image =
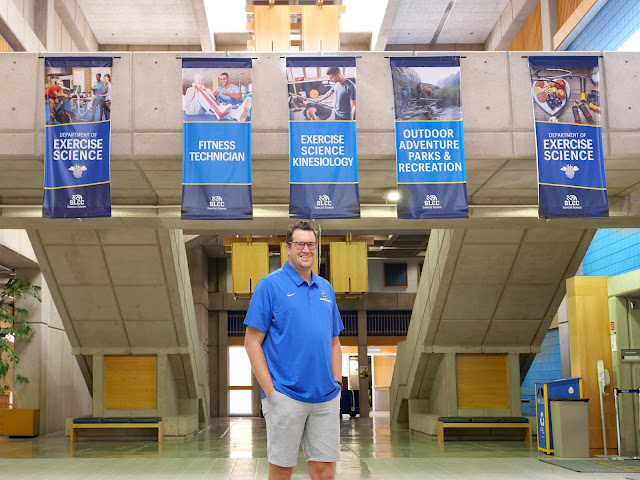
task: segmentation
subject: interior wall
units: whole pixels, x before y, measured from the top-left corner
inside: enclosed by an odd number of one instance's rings
[[[13,373],[29,377],[30,383],[26,385],[19,385],[16,389],[21,399],[23,408],[40,408],[40,435],[64,430],[66,419],[71,417],[89,415],[92,411],[92,399],[85,381],[75,358],[72,354],[72,348],[44,278],[38,270],[17,270],[18,278],[26,279],[41,287],[42,304],[34,300],[24,301],[21,305],[30,312],[28,319],[36,329],[36,334],[27,342],[17,341],[16,347],[21,359]]]
[[[541,5],[538,3],[510,44],[506,51],[543,51]]]

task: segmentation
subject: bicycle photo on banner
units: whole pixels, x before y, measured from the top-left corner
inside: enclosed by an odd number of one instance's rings
[[[46,135],[43,216],[57,218],[111,217],[110,178],[110,132],[112,89],[112,57],[46,57],[44,94]]]

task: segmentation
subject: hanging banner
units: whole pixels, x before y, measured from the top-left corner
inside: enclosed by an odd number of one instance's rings
[[[111,217],[110,177],[110,124],[112,81],[112,57],[45,57],[45,111],[46,133],[43,208],[43,216],[51,218]]]
[[[183,146],[182,219],[252,219],[251,162],[250,140],[251,126],[252,58],[182,58]]]
[[[609,211],[602,148],[598,56],[539,56],[529,58],[536,138],[539,204],[539,218],[567,217],[609,217]]]
[[[334,218],[358,218],[360,214],[356,142],[356,74],[354,57],[291,57],[286,59],[290,129],[290,194],[289,211],[290,217],[311,219]]]
[[[460,97],[460,57],[392,57],[390,61],[393,81],[396,135],[396,165],[399,198],[396,212],[399,219],[468,218],[468,207],[464,153],[462,113]]]

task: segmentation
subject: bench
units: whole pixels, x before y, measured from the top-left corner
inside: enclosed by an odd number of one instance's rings
[[[522,432],[522,440],[532,442],[532,436],[531,425],[526,417],[439,417],[437,424],[437,438],[439,442],[445,442],[445,429],[488,429],[490,437],[493,429],[520,429]]]
[[[158,432],[158,442],[162,442],[163,437],[162,428],[162,419],[158,417],[130,418],[118,417],[106,418],[88,417],[79,417],[73,419],[70,429],[70,442],[75,443],[78,439],[78,431],[81,429],[111,429],[124,428],[128,429],[139,428],[156,428]]]

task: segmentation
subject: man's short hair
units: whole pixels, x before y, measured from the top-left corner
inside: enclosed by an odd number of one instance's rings
[[[311,224],[307,221],[299,221],[290,225],[288,228],[286,236],[286,243],[290,243],[292,241],[292,237],[295,230],[312,231],[317,241],[317,233]]]
[[[228,79],[229,77],[228,73],[224,72],[220,74],[220,78],[222,76],[226,76]]]
[[[101,73],[97,73],[96,76],[100,76],[101,78]]]
[[[341,72],[339,67],[334,66],[328,68],[326,73],[327,75],[331,75],[340,74]]]

